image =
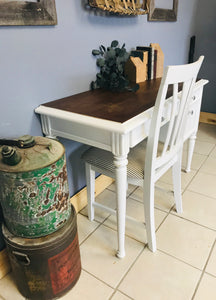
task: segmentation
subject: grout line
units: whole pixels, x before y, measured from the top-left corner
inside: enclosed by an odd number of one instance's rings
[[[146,245],[145,243],[143,248],[137,256],[133,262],[123,276],[117,285],[115,289],[114,294],[117,290],[120,291],[122,293],[122,291],[118,290],[118,289],[120,285],[123,281],[136,262],[141,255],[147,247],[147,243]],[[131,299],[133,299],[128,296],[128,295],[123,293],[125,295]],[[112,297],[114,295],[113,293]],[[111,298],[109,299],[111,300]]]
[[[98,224],[95,229],[94,229],[84,238],[82,242],[79,243],[79,247],[80,246],[95,232],[98,228],[99,230],[99,228],[102,224],[102,222],[100,222],[93,220],[98,223]],[[85,215],[81,215],[87,218],[87,219],[89,218]],[[77,225],[78,227],[78,224]]]
[[[173,212],[170,212],[170,215],[175,216],[179,218],[189,222],[191,223],[199,226],[212,231],[215,232],[216,232],[216,229],[211,228],[202,224],[196,222],[192,220],[186,218],[176,213],[175,215]]]
[[[212,277],[216,279],[216,275],[213,275],[213,274],[206,271],[205,274],[207,274]]]
[[[202,196],[206,196],[204,197],[214,200],[216,200],[216,197],[214,197],[204,194],[201,193],[193,190],[188,189],[186,190],[182,193],[182,195],[187,191],[188,191],[195,194]]]
[[[203,270],[199,268],[179,258],[171,254],[166,252],[166,251],[163,250],[158,248],[157,251],[158,251],[164,254],[173,258],[178,261],[187,265],[199,271],[201,271]]]
[[[191,300],[193,300],[200,285],[202,279],[205,273],[206,268],[209,261],[211,255],[213,251],[214,247],[216,243],[216,240],[215,240],[211,248],[209,255],[207,259],[204,267],[202,271],[202,273],[196,287],[194,291],[194,293]]]
[[[197,174],[201,168],[208,158],[211,152],[207,155],[203,155],[206,157],[203,161],[198,169],[193,169],[191,170],[196,172],[195,173],[194,175],[187,185],[185,186],[184,191],[188,188],[189,185]],[[181,171],[187,174],[188,173],[184,170]],[[192,162],[191,163],[192,165]]]
[[[83,268],[84,271],[88,273],[95,278],[113,289],[115,290],[113,292],[109,299],[111,300],[114,295],[118,289],[119,286],[126,276],[137,260],[143,252],[144,250],[147,246],[147,244],[140,241],[126,234],[124,235],[128,237],[128,238],[133,239],[133,240],[142,244],[143,244],[143,248],[137,256],[135,260],[133,261],[131,265],[125,273],[121,279],[116,287],[114,288],[99,278],[94,275]],[[84,243],[98,228],[102,226],[102,225],[111,230],[117,232],[117,230],[105,224],[106,220],[112,215],[110,214],[101,222],[100,222],[99,226],[98,226],[84,239],[80,245]],[[118,292],[120,292],[129,298],[133,300],[132,298],[120,291]],[[135,191],[138,187],[137,187],[130,193],[128,197]],[[139,201],[135,200],[139,203],[141,202]],[[85,217],[87,216],[85,215],[84,215]],[[97,220],[96,222],[98,222]]]
[[[129,299],[134,300],[134,298],[132,298],[128,295],[121,291],[117,289],[115,289],[113,293],[109,299],[109,300],[113,299],[113,295],[114,296],[116,292],[118,292],[122,294]]]
[[[163,225],[165,221],[169,215],[169,211],[167,214],[157,228],[155,228],[155,234],[156,234],[162,225],[162,223]]]
[[[126,276],[137,260],[143,252],[146,247],[147,249],[147,244],[145,244],[131,237],[126,235],[128,237],[131,239],[135,240],[135,241],[140,243],[143,244],[144,247],[143,248],[137,256],[135,260],[133,261],[131,265],[122,277],[119,282],[115,288],[110,285],[93,274],[85,269],[86,268],[82,268],[82,270],[83,270],[95,278],[108,286],[114,290],[112,295],[111,295],[109,299],[111,299],[114,295],[116,291],[117,291],[119,286]],[[85,240],[90,236],[91,236],[93,232],[94,232],[102,225],[111,230],[116,232],[116,230],[104,224],[104,223],[110,216],[110,215],[106,218],[105,218],[103,222],[90,234],[88,236]],[[122,293],[124,292],[118,291],[120,292],[126,296],[130,299],[134,300],[126,294]],[[82,244],[84,241],[81,243]],[[115,249],[114,251],[116,251]]]
[[[193,180],[198,173],[200,169],[200,168],[196,170],[192,170],[195,172],[191,179],[190,180],[183,189],[183,193],[186,191]],[[183,171],[183,172],[187,174],[187,172]]]
[[[89,233],[83,241],[79,243],[79,246],[81,246],[93,233],[102,225],[100,224],[90,233]]]
[[[135,188],[129,193],[127,198],[129,198],[139,187],[140,186],[135,186]]]
[[[144,247],[137,256],[131,265],[125,273],[122,278],[119,282],[117,286],[114,288],[99,278],[98,278],[89,272],[84,269],[83,270],[89,274],[113,289],[113,292],[109,299],[111,300],[117,291],[121,292],[121,293],[127,297],[132,300],[132,298],[122,292],[123,291],[118,290],[118,289],[120,285],[139,258],[143,252],[144,252],[147,247],[147,244],[145,244]],[[210,228],[206,227],[202,225],[186,219],[178,215],[174,215],[172,212],[173,208],[174,208],[175,204],[168,210],[170,211],[165,211],[159,208],[156,208],[166,213],[165,217],[156,230],[156,232],[158,231],[161,226],[165,221],[167,219],[168,215],[173,215],[191,222],[201,226],[213,230]],[[88,235],[88,236],[82,243],[102,225],[106,226],[112,230],[117,231],[112,228],[104,224],[106,220],[111,216],[109,215],[101,222],[99,224],[92,233]],[[214,246],[215,243],[214,243],[211,250],[201,276],[196,288],[193,296],[194,296],[198,287],[200,282],[203,275]],[[189,185],[194,178],[197,174],[201,167],[205,162],[208,157],[208,155],[198,170],[193,170],[196,171],[194,175],[190,181],[185,187],[182,194],[186,191]],[[201,270],[189,264],[184,261],[177,258],[165,252],[158,249],[158,251],[164,252],[165,254],[174,258],[182,262],[183,263],[201,271]],[[131,196],[138,188],[137,186],[136,188],[131,191],[127,197],[127,198]],[[134,200],[140,203],[142,203],[139,201],[131,197]],[[115,192],[108,188],[107,189],[109,190],[113,192]],[[134,239],[131,237],[130,237],[130,238]],[[213,151],[214,147],[212,150]]]
[[[195,191],[189,188],[189,189],[186,190],[192,192],[193,192],[206,197],[210,198],[215,200],[216,198],[216,197],[214,197],[207,195],[206,194]],[[216,175],[209,174],[209,175],[214,176],[216,177]]]
[[[156,233],[165,221],[167,219],[168,215],[171,215],[176,216],[180,218],[195,224],[213,231],[216,231],[212,229],[192,221],[185,218],[181,216],[174,214],[173,213],[174,204],[169,210],[168,213],[166,210],[166,215],[163,220],[158,227],[157,229],[156,227]],[[133,266],[143,252],[144,250],[147,246],[147,244],[146,243],[144,247],[141,251],[136,258],[127,271],[122,278],[119,283],[114,290],[113,293],[109,299],[111,300],[112,298],[118,290],[118,288]],[[172,257],[180,261],[185,264],[189,265],[189,266],[201,271],[200,269],[182,260],[163,251],[159,249],[157,250],[160,251],[166,254],[167,255]],[[207,156],[203,163],[198,170],[194,170],[196,171],[194,175],[190,181],[185,187],[182,193],[182,194],[185,193],[189,185],[194,178],[197,174],[202,166],[205,162],[207,160],[208,156]],[[116,231],[116,230],[109,226],[104,224],[106,220],[111,216],[109,215],[96,228],[82,243],[94,232],[99,228],[102,224],[112,230]],[[199,281],[195,290],[194,295],[195,295],[197,289],[204,273],[204,271],[208,262],[210,255],[211,255],[214,244],[213,245],[207,261],[204,268]],[[128,198],[139,188],[137,187],[131,191],[127,197]],[[141,203],[140,201],[131,197],[133,200],[139,202],[137,203]],[[96,277],[92,274],[88,272],[90,274],[99,280],[103,282],[103,281]],[[127,236],[132,239],[137,241],[137,240],[130,236],[126,235]],[[123,293],[123,294],[128,297],[128,295],[127,295]],[[160,210],[164,212],[162,209],[158,209]],[[109,190],[113,192],[115,191]],[[105,284],[109,286],[109,285],[105,283]],[[129,299],[133,299],[131,298],[129,297]],[[123,292],[119,291],[120,292],[122,293]]]
[[[133,299],[123,292],[118,289],[120,285],[128,274],[147,247],[147,244],[143,243],[143,247],[138,254],[128,269],[122,277],[116,287],[114,288],[99,278],[98,278],[83,268],[81,269],[110,288],[114,291],[113,292],[109,299],[111,300],[117,291],[121,292],[124,295],[130,299],[133,300]],[[208,257],[204,266],[203,271],[189,264],[184,261],[173,256],[159,249],[156,250],[164,253],[169,256],[200,271],[202,271],[194,291],[192,298],[192,300],[194,299],[201,282],[205,273],[215,278],[215,276],[207,272],[206,273],[206,269],[213,251],[214,247],[216,247],[216,239],[212,245]],[[162,211],[166,213],[166,215],[156,230],[156,233],[165,221],[169,215],[173,215],[188,221],[195,224],[199,225],[209,230],[216,231],[216,230],[210,228],[195,222],[187,219],[177,214],[173,214],[173,209],[175,205],[171,205],[173,206],[167,211],[165,211],[157,207],[154,208]],[[204,194],[198,193],[193,191],[188,188],[191,182],[195,177],[200,170],[203,165],[210,156],[213,151],[215,151],[216,145],[215,143],[214,146],[201,165],[197,170],[191,169],[196,172],[190,181],[185,187],[182,193],[183,194],[188,191],[202,195],[211,199],[215,199],[215,197],[211,197]],[[87,236],[80,244],[81,245],[98,229],[102,226],[101,225],[108,227],[104,223],[110,216],[109,214],[104,220],[100,222],[95,220],[98,224],[94,230],[90,233]],[[131,196],[139,187],[137,187],[131,191],[127,197],[127,198]],[[197,138],[198,141],[205,142],[213,144],[213,143]],[[0,295],[0,300],[7,300],[2,296]],[[116,193],[108,187],[107,186],[107,190],[112,191],[110,192]],[[207,173],[205,172],[201,172],[207,174],[214,176],[214,174]],[[143,203],[136,199],[132,199],[140,203]],[[79,212],[81,215],[86,217],[87,216]],[[112,231],[114,229],[109,227]],[[129,238],[133,239],[132,237]],[[168,182],[163,182],[166,183]]]
[[[214,144],[214,146],[210,152],[208,156],[210,157],[210,155],[214,152],[216,148],[216,144]],[[213,155],[213,157],[214,157],[214,156]]]
[[[104,284],[110,288],[112,288],[114,291],[115,288],[107,283],[108,282],[103,281],[103,280],[96,276],[95,275],[84,268],[82,268],[82,272],[83,271],[87,273],[96,279]]]
[[[208,174],[209,175],[216,176],[216,173],[212,173],[204,170],[200,170],[199,168],[200,173]],[[215,160],[216,160],[216,158],[212,159]]]

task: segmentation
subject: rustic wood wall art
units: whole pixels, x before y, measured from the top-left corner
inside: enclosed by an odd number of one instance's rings
[[[155,0],[147,0],[148,2],[149,13],[148,16],[148,21],[176,21],[177,19],[178,0],[172,0],[173,2],[173,8],[171,9],[159,8],[155,7]]]
[[[0,0],[0,26],[17,25],[56,25],[57,23],[56,9],[55,4],[55,0],[38,0],[22,1]]]
[[[89,5],[92,7],[101,9],[115,14],[124,15],[140,15],[147,14],[148,12],[147,8],[146,3],[147,0],[89,0]]]

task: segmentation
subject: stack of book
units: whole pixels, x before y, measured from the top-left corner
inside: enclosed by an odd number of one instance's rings
[[[131,52],[131,55],[125,66],[125,72],[128,77],[129,80],[133,82],[140,83],[145,81],[162,77],[163,73],[164,59],[164,55],[161,49],[159,44],[155,43],[151,43],[150,46],[137,46],[135,50]]]

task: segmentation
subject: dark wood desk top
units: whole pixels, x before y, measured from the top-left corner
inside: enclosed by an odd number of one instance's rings
[[[161,78],[157,79],[146,81],[140,84],[140,88],[136,93],[127,91],[123,92],[115,92],[107,91],[99,89],[92,91],[88,91],[64,98],[43,104],[43,106],[54,108],[66,111],[99,118],[122,123],[132,118],[153,106],[154,106],[160,84]]]

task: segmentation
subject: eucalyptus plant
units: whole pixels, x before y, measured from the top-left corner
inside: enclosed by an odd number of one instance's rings
[[[100,72],[96,74],[96,80],[91,82],[91,89],[102,88],[107,90],[116,91],[121,91],[125,90],[136,91],[139,87],[139,85],[135,85],[132,89],[129,85],[129,81],[125,75],[124,70],[125,64],[128,59],[130,55],[126,50],[124,43],[121,48],[119,46],[119,42],[115,39],[107,49],[105,46],[101,45],[98,50],[96,49],[92,50],[92,54],[97,57],[96,64],[100,68]]]

